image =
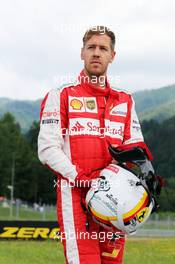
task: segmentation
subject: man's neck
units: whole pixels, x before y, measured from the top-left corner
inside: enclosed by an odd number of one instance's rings
[[[94,75],[90,75],[86,70],[85,68],[84,70],[85,74],[89,77],[89,82],[93,85],[97,87],[102,87],[100,88],[105,89],[106,85],[106,73],[103,75],[98,76]]]

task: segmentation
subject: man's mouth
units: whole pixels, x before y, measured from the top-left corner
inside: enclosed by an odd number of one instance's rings
[[[93,64],[101,64],[101,62],[96,60],[94,60],[90,63]]]

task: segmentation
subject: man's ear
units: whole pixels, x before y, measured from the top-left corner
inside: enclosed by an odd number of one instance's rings
[[[116,52],[114,51],[112,51],[110,62],[111,64],[116,56]]]
[[[84,48],[81,48],[81,60],[84,60]]]

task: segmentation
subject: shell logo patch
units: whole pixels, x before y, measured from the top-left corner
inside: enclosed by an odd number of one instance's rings
[[[81,109],[83,106],[83,104],[80,100],[76,99],[72,99],[70,102],[70,106],[75,110],[81,110]]]
[[[136,215],[139,222],[143,222],[145,219],[149,211],[148,207],[146,207],[144,208],[137,213],[137,215]]]

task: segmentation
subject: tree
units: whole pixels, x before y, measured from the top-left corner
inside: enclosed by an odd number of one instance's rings
[[[21,139],[21,134],[20,127],[18,123],[16,123],[14,118],[10,113],[6,113],[0,120],[0,146],[1,144],[0,153],[0,180],[1,178],[0,185],[0,189],[1,195],[5,195],[9,193],[8,192],[7,186],[12,184],[11,183],[12,169],[12,165],[17,154],[19,146],[19,143]]]

